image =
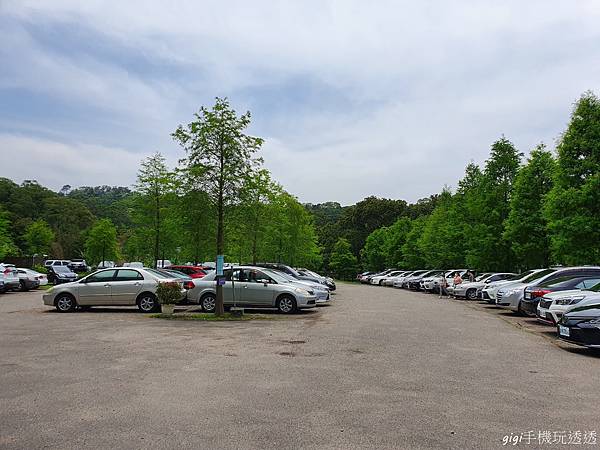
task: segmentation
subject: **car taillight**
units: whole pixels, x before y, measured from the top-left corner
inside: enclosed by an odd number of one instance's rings
[[[535,290],[531,292],[531,296],[532,298],[543,297],[545,294],[553,292],[550,290]]]
[[[4,272],[5,276],[6,275],[12,274],[12,269],[8,268],[6,268]]]
[[[191,281],[185,281],[184,284],[184,289],[189,290],[194,288],[195,286],[193,282]]]

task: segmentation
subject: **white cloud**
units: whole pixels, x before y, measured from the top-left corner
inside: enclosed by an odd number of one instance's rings
[[[113,3],[109,9],[104,1],[11,1],[0,6],[14,24],[0,43],[0,56],[13,63],[0,79],[0,86],[21,88],[104,110],[106,116],[135,130],[141,141],[133,149],[124,144],[122,152],[131,156],[140,148],[166,151],[173,162],[182,154],[167,136],[178,123],[189,120],[194,109],[218,95],[229,95],[236,108],[253,110],[254,127],[267,139],[263,154],[276,179],[302,200],[314,202],[332,200],[350,204],[370,194],[412,200],[438,192],[446,184],[455,186],[468,161],[484,162],[492,142],[504,134],[525,152],[542,140],[551,145],[567,123],[571,104],[586,89],[600,90],[599,26],[600,3],[595,0],[466,1],[389,1],[217,2],[179,2],[167,8],[163,2],[135,1]],[[121,64],[91,53],[84,58],[64,52],[49,52],[29,35],[26,27],[50,23],[88,27],[126,53],[132,52],[178,69],[185,77],[170,77],[131,72]],[[79,146],[66,146],[76,153],[98,140],[93,120],[89,122],[90,138],[80,129]],[[103,177],[96,165],[83,161],[75,173],[89,172],[88,181]],[[306,80],[332,95],[301,91],[293,80]],[[135,171],[111,173],[119,184],[132,184]],[[39,169],[49,177],[63,179],[60,168],[50,165]],[[291,104],[262,96],[300,96]],[[272,104],[286,103],[286,109],[269,110]],[[115,139],[108,139],[97,144],[112,147]],[[33,153],[22,144],[23,155]],[[263,89],[281,85],[286,89]]]

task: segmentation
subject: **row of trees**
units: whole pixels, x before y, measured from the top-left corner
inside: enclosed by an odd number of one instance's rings
[[[490,155],[483,168],[473,164],[468,165],[455,193],[446,188],[436,197],[434,209],[428,214],[413,218],[403,215],[391,225],[380,227],[368,235],[360,254],[362,268],[377,270],[385,267],[432,268],[471,267],[487,271],[520,270],[557,264],[600,264],[600,100],[592,93],[588,92],[581,97],[574,107],[570,123],[558,142],[556,154],[548,151],[542,143],[531,152],[526,161],[522,165],[522,155],[507,138],[503,137],[492,145]]]
[[[244,133],[250,122],[250,113],[238,116],[225,99],[218,99],[211,109],[202,108],[189,125],[178,127],[172,137],[185,149],[185,156],[176,168],[169,168],[163,156],[158,152],[142,162],[134,188],[112,187],[86,187],[75,189],[65,185],[57,194],[32,181],[26,182],[19,186],[7,179],[0,179],[0,259],[12,255],[47,255],[57,258],[85,257],[91,264],[106,260],[144,261],[148,266],[163,258],[181,262],[214,261],[215,254],[225,254],[226,260],[240,262],[278,261],[317,268],[322,262],[311,214],[291,195],[275,182],[255,154],[263,140]]]

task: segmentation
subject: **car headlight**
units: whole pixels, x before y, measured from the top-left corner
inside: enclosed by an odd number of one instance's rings
[[[305,296],[309,296],[312,295],[311,292],[305,289],[301,288],[295,288],[295,292]]]
[[[578,296],[574,297],[565,297],[557,299],[553,302],[557,305],[570,305],[575,304],[579,302],[585,298],[585,296]]]

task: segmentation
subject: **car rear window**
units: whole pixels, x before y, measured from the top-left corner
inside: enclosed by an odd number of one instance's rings
[[[117,273],[117,275],[115,279],[117,281],[126,281],[139,280],[143,280],[143,277],[138,271],[130,269],[119,269]]]
[[[162,279],[166,279],[173,278],[173,276],[169,275],[166,274],[157,270],[149,268],[145,269],[145,270],[158,278]]]
[[[554,272],[556,272],[556,269],[546,269],[541,271],[533,273],[533,274],[523,280],[523,283],[528,283],[539,279],[545,276]]]

